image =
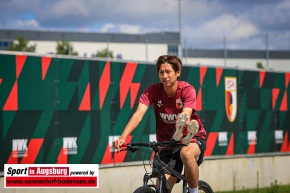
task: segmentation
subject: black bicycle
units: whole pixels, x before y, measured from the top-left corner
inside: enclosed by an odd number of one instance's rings
[[[168,141],[166,142],[149,142],[130,143],[122,146],[121,151],[127,150],[133,152],[139,150],[139,147],[149,147],[154,153],[154,158],[150,162],[152,166],[152,172],[148,173],[146,170],[145,165],[144,166],[146,172],[143,178],[143,185],[135,190],[134,193],[171,193],[165,176],[164,169],[172,173],[178,178],[183,181],[182,192],[184,193],[188,193],[189,191],[187,187],[187,182],[185,176],[170,167],[162,161],[161,161],[159,153],[160,148],[168,148],[173,149],[181,148],[185,145],[179,143],[175,141]],[[208,193],[214,193],[210,185],[204,181],[198,180],[199,192]],[[159,181],[158,185],[154,184],[152,178],[157,178]]]

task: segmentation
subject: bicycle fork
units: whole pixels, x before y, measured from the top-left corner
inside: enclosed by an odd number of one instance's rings
[[[158,170],[158,167],[154,167],[156,168],[153,168],[153,171],[151,175],[145,174],[143,177],[143,186],[153,187],[156,191],[158,193],[170,193],[170,189],[169,187],[164,173],[157,172],[156,170]],[[149,180],[153,178],[155,178],[159,180],[159,184],[158,186],[149,184],[148,183]]]

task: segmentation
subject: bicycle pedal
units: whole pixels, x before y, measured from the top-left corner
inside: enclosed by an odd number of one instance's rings
[[[194,136],[198,130],[199,128],[199,124],[196,120],[192,120],[192,122],[191,120],[187,127],[188,133],[182,140],[182,144],[187,145],[191,142],[191,140]]]
[[[173,139],[176,141],[180,141],[182,139],[183,135],[183,129],[187,124],[188,118],[189,118],[187,114],[185,113],[181,113],[178,117],[177,121],[176,122],[176,127],[175,132],[173,136]]]

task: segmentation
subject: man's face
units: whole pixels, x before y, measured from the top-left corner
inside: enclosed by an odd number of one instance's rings
[[[169,87],[174,85],[174,84],[178,79],[178,78],[180,75],[180,71],[175,72],[171,65],[167,63],[163,63],[165,64],[161,64],[159,71],[159,76],[160,80],[163,84],[165,87]]]

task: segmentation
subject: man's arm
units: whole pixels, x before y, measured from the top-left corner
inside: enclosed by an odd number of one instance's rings
[[[190,118],[192,114],[193,110],[192,108],[183,108],[182,113],[186,113],[187,114],[189,119],[188,120],[189,123],[190,119]]]
[[[125,140],[135,129],[138,126],[142,119],[148,108],[145,104],[139,103],[137,108],[136,110],[130,119],[125,128],[122,134],[119,139],[113,142],[113,146],[119,151],[121,146],[124,144]]]

